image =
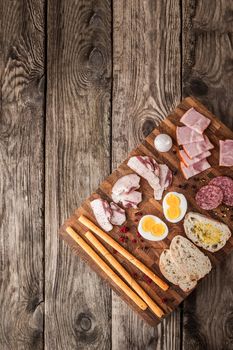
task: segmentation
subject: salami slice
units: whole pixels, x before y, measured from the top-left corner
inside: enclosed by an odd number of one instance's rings
[[[197,193],[195,198],[198,205],[203,209],[207,210],[211,210],[216,208],[222,203],[223,197],[223,192],[220,187],[219,187],[212,185],[207,185],[200,188],[200,189]]]
[[[229,177],[225,176],[218,176],[211,180],[209,184],[212,185],[219,187],[222,190],[223,194],[223,203],[227,205],[228,206],[233,206],[233,179]]]

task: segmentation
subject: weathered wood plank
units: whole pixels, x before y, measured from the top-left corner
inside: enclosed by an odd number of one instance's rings
[[[61,223],[99,183],[110,171],[109,148],[110,129],[109,125],[110,111],[111,71],[111,9],[109,0],[100,1],[72,0],[51,0],[48,4],[48,73],[46,156],[46,274],[45,293],[46,297],[45,340],[45,348],[49,350],[54,349],[111,349],[111,291],[100,278],[84,263],[77,257],[73,255],[69,248],[57,237],[58,229]]]
[[[162,3],[154,1],[127,1],[121,0],[113,3],[113,99],[112,132],[113,137],[112,144],[112,163],[114,169],[127,156],[128,152],[138,144],[179,101],[181,96],[180,75],[180,68],[181,64],[179,39],[180,27],[179,1],[171,0]],[[153,329],[148,326],[134,313],[113,293],[112,349],[156,349],[180,349],[179,331],[180,327],[180,316],[178,311],[157,329]]]
[[[0,297],[0,350],[19,349],[43,349],[43,296],[44,277],[43,272],[44,226],[43,222],[44,202],[43,186],[44,176],[44,143],[44,114],[43,110],[44,100],[44,90],[43,86],[44,76],[44,0],[31,0],[27,1],[17,0],[13,1],[2,1],[0,10],[1,28],[1,51],[0,65],[1,87],[1,100],[0,155]]]
[[[233,94],[232,84],[233,40],[233,2],[224,0],[218,1],[201,1],[185,0],[183,4],[183,87],[184,95],[194,95],[213,111],[226,125],[233,128],[233,106],[232,102]],[[227,258],[225,263],[220,266],[203,282],[201,287],[189,297],[184,306],[184,327],[183,348],[188,350],[193,349],[206,349],[217,350],[222,349],[226,350],[233,349],[232,327],[233,321],[233,282],[232,278],[233,270],[233,255]]]

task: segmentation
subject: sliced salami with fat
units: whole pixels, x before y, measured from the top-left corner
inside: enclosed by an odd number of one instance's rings
[[[228,206],[233,206],[233,179],[229,177],[225,176],[218,176],[211,180],[209,184],[212,185],[219,187],[222,190],[223,194],[223,203],[227,205]]]
[[[203,209],[207,210],[211,210],[216,208],[222,203],[223,199],[223,192],[220,187],[219,187],[212,185],[205,185],[207,186],[203,186],[197,193],[195,198],[198,205]]]

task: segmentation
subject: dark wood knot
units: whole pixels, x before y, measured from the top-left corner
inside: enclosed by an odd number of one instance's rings
[[[87,332],[88,331],[91,329],[92,323],[91,318],[84,314],[82,314],[82,316],[79,321],[80,327],[82,330]]]
[[[188,94],[190,94],[196,96],[202,96],[207,95],[208,91],[208,87],[206,83],[200,79],[191,79],[191,80],[186,89],[187,89]]]
[[[16,48],[12,46],[13,47],[10,47],[8,56],[13,60],[18,60],[19,56],[18,58],[18,54]]]
[[[144,137],[146,137],[153,131],[156,126],[156,124],[154,120],[152,119],[149,119],[145,120],[145,121],[142,126],[142,132]]]
[[[81,312],[78,316],[75,323],[75,328],[79,341],[88,344],[94,343],[98,337],[100,333],[99,327],[96,324],[95,319],[92,315],[91,313],[87,313]]]
[[[91,51],[89,55],[89,64],[92,68],[93,69],[100,69],[102,67],[104,59],[103,60],[103,55],[101,51],[98,48],[94,47]]]
[[[231,9],[227,7],[224,14],[224,21],[228,23],[231,23],[233,20],[233,10],[231,10]]]
[[[231,310],[229,314],[228,314],[226,318],[225,323],[226,334],[229,339],[233,339],[233,310]]]
[[[28,303],[26,309],[28,312],[32,312],[33,313],[39,305],[43,303],[43,300],[39,300],[41,299],[37,296],[35,296],[35,297],[28,301]]]
[[[97,12],[93,11],[94,12],[91,12],[89,20],[89,25],[93,25],[97,26],[100,25],[101,21],[102,21],[101,17]]]
[[[43,331],[38,330],[34,330],[31,337],[30,341],[30,345],[32,349],[34,349],[38,347],[39,347],[43,340]]]

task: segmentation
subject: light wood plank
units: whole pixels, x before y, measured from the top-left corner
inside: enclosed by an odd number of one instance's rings
[[[224,0],[215,1],[209,0],[197,1],[187,0],[183,2],[183,85],[184,95],[192,94],[205,104],[227,125],[231,128],[233,127],[233,106],[232,102],[233,94],[232,84],[233,40],[233,24],[232,20],[233,2]],[[189,298],[185,303],[184,310],[184,327],[183,348],[188,350],[193,349],[206,349],[217,350],[222,349],[226,350],[233,349],[232,331],[233,289],[233,258],[231,254],[223,264],[216,269]]]
[[[44,279],[43,269],[44,227],[43,221],[44,203],[43,185],[44,177],[43,136],[44,126],[44,113],[43,109],[44,101],[44,0],[30,0],[26,2],[22,0],[1,1],[0,10],[1,27],[0,72],[1,79],[0,174],[0,310],[0,350],[19,349],[43,349],[43,293]]]
[[[110,1],[63,0],[59,1],[53,0],[48,2],[48,74],[46,156],[46,275],[45,293],[46,297],[45,340],[45,349],[109,349],[111,341],[111,292],[102,280],[83,262],[78,257],[74,256],[70,250],[58,237],[57,232],[61,223],[99,183],[109,172],[110,163],[109,158],[109,144],[110,130],[109,126],[110,110],[111,70],[111,14]]]
[[[113,109],[112,132],[113,137],[112,144],[112,163],[114,169],[126,157],[129,151],[142,141],[143,137],[149,134],[153,129],[180,100],[180,67],[181,63],[179,42],[180,24],[179,1],[171,0],[162,3],[155,1],[127,1],[121,0],[113,3]],[[180,349],[179,335],[180,321],[179,311],[174,314],[157,329],[153,329],[147,325],[134,313],[113,293],[112,350],[123,349]]]

